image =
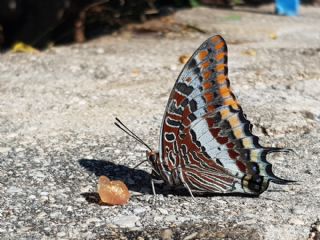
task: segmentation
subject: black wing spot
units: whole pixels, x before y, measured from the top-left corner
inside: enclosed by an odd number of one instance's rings
[[[228,60],[228,56],[226,54],[224,57],[224,61],[226,64]]]
[[[174,113],[178,115],[182,115],[183,113],[183,108],[181,107],[176,107],[175,101],[171,101],[170,105],[169,106],[169,112],[170,112]]]
[[[252,135],[251,138],[252,136],[252,141],[253,145],[257,148],[261,148],[262,147],[259,143],[259,138],[256,136]]]
[[[172,151],[170,153],[169,151],[168,157],[171,162],[175,163],[176,160],[175,155]]]
[[[201,146],[200,150],[201,148],[201,152],[206,158],[211,159],[211,158],[207,152],[204,146]]]
[[[227,77],[226,82],[227,89],[228,88],[230,88],[230,81]]]
[[[194,68],[193,72],[197,75],[200,73],[201,69],[197,67],[195,68]]]
[[[170,142],[171,142],[175,140],[175,135],[172,133],[166,133],[165,135],[165,139]]]
[[[265,170],[269,177],[270,176],[274,176],[274,174],[272,170],[272,165],[270,164],[266,166],[265,169]]]
[[[211,159],[211,156],[205,151],[203,152],[202,152],[205,157],[209,159]]]
[[[233,142],[233,143],[236,147],[237,148],[242,149],[240,148],[244,148],[244,146],[241,139],[237,140],[239,139],[235,139]],[[250,156],[250,152],[249,155],[249,161],[251,159]]]
[[[197,61],[193,58],[192,58],[189,63],[188,65],[188,69],[189,69],[193,68],[197,66]]]
[[[230,123],[226,120],[224,120],[219,126],[221,127],[219,128],[226,130],[231,129],[231,127]]]
[[[250,180],[248,182],[248,187],[251,191],[259,193],[261,190],[261,186],[263,182],[263,177],[262,177],[258,175],[253,175],[255,176],[252,176]]]
[[[176,127],[180,127],[181,123],[172,119],[168,117],[166,119],[167,124],[170,126]]]
[[[240,156],[241,160],[248,161],[250,161],[251,157],[251,155],[250,157],[251,153],[250,150],[246,149],[242,149],[238,150],[240,151]],[[237,146],[237,148],[241,148],[241,146],[238,147],[237,145],[235,144],[237,143],[233,143]]]
[[[179,93],[181,93],[186,96],[190,95],[193,91],[194,90],[192,86],[188,86],[187,84],[183,83],[178,83],[176,87],[176,88]]]
[[[187,105],[188,105],[189,101],[187,98],[186,98],[182,101],[181,106],[184,107]]]
[[[257,163],[253,162],[249,161],[251,162],[249,162],[246,164],[247,168],[248,174],[253,175],[259,175],[260,173],[259,165]]]
[[[225,132],[219,134],[222,136],[228,137],[230,140],[234,140],[237,139],[236,136],[235,136],[233,131],[223,131]]]
[[[220,112],[219,112],[213,116],[212,119],[216,125],[217,124],[220,123],[222,120]]]
[[[197,102],[195,100],[191,100],[190,103],[190,108],[191,112],[195,112],[197,109]]]
[[[224,167],[221,161],[217,158],[216,161],[216,163],[222,166],[223,167]]]
[[[179,133],[179,135],[180,139],[184,139],[186,136],[186,134],[184,133]]]
[[[201,144],[197,139],[195,132],[191,129],[190,128],[190,132],[192,140],[200,149],[201,145]]]
[[[190,120],[192,122],[197,119],[195,115],[194,114],[190,114],[188,117]]]

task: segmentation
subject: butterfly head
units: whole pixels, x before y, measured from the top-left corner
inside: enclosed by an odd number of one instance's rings
[[[155,166],[157,161],[159,158],[159,152],[153,151],[146,151],[147,160],[153,165],[151,166]]]
[[[157,152],[152,150],[150,151],[146,151],[147,161],[151,164],[152,170],[151,176],[154,180],[155,179],[161,180],[161,178],[159,166],[160,162],[159,161],[159,152]]]

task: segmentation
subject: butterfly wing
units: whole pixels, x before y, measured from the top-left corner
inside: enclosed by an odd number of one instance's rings
[[[265,148],[260,145],[258,137],[252,134],[252,126],[246,117],[230,88],[230,83],[228,77],[227,54],[227,44],[221,36],[217,35],[206,40],[196,51],[184,67],[176,82],[170,95],[163,119],[161,132],[159,157],[164,177],[172,184],[186,183],[191,190],[208,192],[239,193],[259,194],[266,190],[270,181],[281,184],[289,182],[275,176],[272,171],[272,165],[265,159],[268,153],[276,151],[286,151],[285,149],[275,148]]]

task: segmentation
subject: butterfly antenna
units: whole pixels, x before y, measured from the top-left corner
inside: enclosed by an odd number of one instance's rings
[[[114,122],[114,124],[128,135],[135,139],[137,141],[145,146],[151,151],[152,151],[151,147],[150,147],[139,137],[126,126],[116,117],[116,122]]]
[[[142,161],[133,167],[133,169],[135,169],[139,166],[148,161],[149,160],[144,160]]]

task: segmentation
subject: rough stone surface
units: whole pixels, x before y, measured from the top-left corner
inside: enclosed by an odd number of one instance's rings
[[[113,221],[114,224],[120,226],[118,227],[126,228],[130,228],[135,227],[136,221],[137,223],[140,218],[134,215],[129,215],[131,216],[126,216],[116,217]]]
[[[281,17],[270,14],[272,6],[259,9],[217,10],[203,7],[181,11],[174,15],[177,22],[203,29],[207,33],[201,33],[189,28],[163,34],[141,34],[124,31],[118,34],[103,37],[84,44],[54,47],[38,54],[21,54],[5,53],[0,56],[0,239],[160,239],[163,229],[170,229],[173,239],[193,238],[200,239],[226,238],[231,239],[307,239],[309,235],[318,236],[317,226],[310,227],[320,216],[320,145],[319,141],[320,135],[320,8],[302,7],[301,16],[292,18]],[[178,59],[182,55],[190,55],[208,36],[219,33],[225,37],[229,48],[229,75],[232,87],[248,117],[254,125],[254,130],[264,145],[290,147],[297,152],[289,155],[275,154],[269,157],[278,176],[299,181],[297,185],[281,186],[273,185],[258,198],[248,198],[233,196],[218,196],[196,197],[196,204],[187,193],[158,187],[155,205],[149,180],[150,167],[147,163],[133,170],[135,165],[145,159],[145,149],[113,125],[115,115],[121,119],[151,146],[157,149],[161,121],[167,99],[182,66]],[[132,195],[128,204],[124,206],[99,206],[96,192],[97,180],[100,175],[125,181]]]

